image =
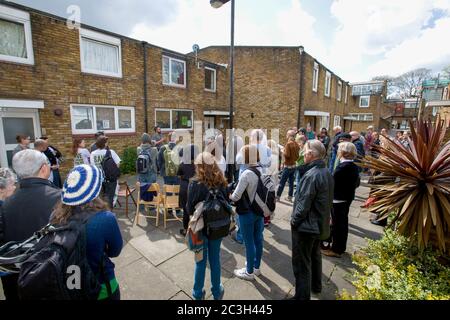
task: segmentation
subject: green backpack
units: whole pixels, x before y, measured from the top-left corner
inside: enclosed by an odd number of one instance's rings
[[[165,171],[165,175],[168,176],[176,176],[178,171],[178,164],[175,163],[174,158],[175,157],[177,156],[175,150],[176,152],[176,147],[172,150],[170,150],[169,146],[165,145],[164,155]]]

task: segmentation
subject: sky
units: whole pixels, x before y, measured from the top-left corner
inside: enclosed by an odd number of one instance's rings
[[[396,76],[416,68],[430,68],[436,73],[450,64],[450,0],[235,0],[235,45],[304,46],[305,50],[341,78],[349,82],[366,81],[376,76],[385,75]],[[187,54],[195,43],[202,48],[212,45],[230,45],[230,2],[218,9],[211,8],[208,0],[13,0],[18,3],[65,17],[69,16],[66,9],[71,5],[79,5],[81,12],[81,22]]]

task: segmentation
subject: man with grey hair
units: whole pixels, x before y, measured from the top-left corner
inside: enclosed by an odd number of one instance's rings
[[[317,294],[321,292],[322,288],[321,278],[322,274],[322,265],[320,247],[320,241],[328,238],[330,233],[329,220],[330,220],[333,197],[333,179],[326,167],[323,159],[326,154],[325,146],[318,140],[308,140],[305,145],[304,150],[305,172],[301,180],[299,190],[296,194],[291,219],[292,243],[292,262],[295,279],[295,296],[291,299],[300,300],[309,300],[312,292]]]
[[[41,152],[34,150],[25,150],[17,153],[12,159],[13,168],[19,178],[19,189],[3,203],[1,214],[3,222],[3,242],[18,241],[22,241],[28,238],[43,227],[48,224],[50,215],[61,196],[60,190],[53,185],[48,179],[51,173],[47,157]],[[10,275],[2,278],[6,300],[18,300],[17,285],[18,275]]]

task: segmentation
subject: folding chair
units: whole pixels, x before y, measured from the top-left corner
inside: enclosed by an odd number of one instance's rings
[[[126,217],[129,218],[128,211],[128,199],[130,196],[135,206],[137,205],[135,200],[132,194],[135,190],[135,188],[130,188],[127,182],[125,181],[121,182],[119,182],[119,186],[120,188],[118,193],[118,197],[124,197],[125,199],[125,209]],[[118,199],[117,202],[120,207],[121,205]]]
[[[167,221],[178,221],[182,222],[182,218],[181,220],[176,214],[176,210],[182,210],[182,209],[179,205],[179,199],[180,185],[164,185],[163,188],[164,194],[163,198],[164,216],[164,228],[166,228]],[[168,212],[170,208],[174,217],[175,218],[167,218]]]
[[[141,194],[140,189],[141,185],[139,181],[136,184],[137,196],[136,213],[134,221],[133,226],[135,226],[139,223],[140,211],[140,206],[143,205],[145,211],[147,208],[154,207],[156,210],[156,215],[154,216],[149,215],[143,217],[154,219],[156,219],[156,226],[160,225],[159,224],[159,211],[160,207],[163,203],[163,198],[160,192],[160,188],[158,184],[154,183],[150,185],[147,191],[150,192],[157,192],[152,201],[145,201],[141,199]]]

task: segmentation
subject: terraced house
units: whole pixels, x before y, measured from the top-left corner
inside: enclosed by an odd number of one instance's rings
[[[66,19],[8,2],[0,1],[0,158],[2,167],[11,164],[12,151],[16,144],[15,135],[22,133],[34,138],[47,134],[51,143],[60,148],[66,156],[66,166],[72,166],[70,150],[73,137],[93,139],[95,131],[104,130],[109,137],[111,146],[121,153],[126,146],[136,146],[143,131],[151,132],[156,124],[166,131],[176,129],[193,130],[194,121],[204,119],[204,113],[210,116],[217,115],[218,126],[225,125],[229,87],[226,67],[150,44],[85,25],[80,28],[67,28]]]

